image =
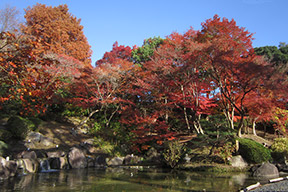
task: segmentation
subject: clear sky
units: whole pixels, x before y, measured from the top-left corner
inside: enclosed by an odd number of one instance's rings
[[[24,9],[37,3],[55,6],[62,4],[67,4],[70,12],[76,17],[81,19],[81,23],[84,27],[84,32],[93,51],[92,64],[97,60],[101,58],[106,51],[110,51],[114,42],[118,40],[118,44],[131,46],[135,45],[140,46],[143,44],[143,40],[150,37],[159,36],[163,38],[175,31],[181,33],[183,33],[192,27],[196,30],[201,29],[201,23],[217,14],[221,17],[235,20],[238,26],[244,27],[250,32],[255,33],[254,37],[253,46],[256,47],[270,45],[278,46],[280,42],[284,42],[288,43],[288,0],[172,0],[75,0],[1,0],[0,5],[0,9],[4,8],[6,4],[17,7],[24,16]]]

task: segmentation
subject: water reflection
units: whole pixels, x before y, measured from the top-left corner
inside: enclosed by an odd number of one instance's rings
[[[244,173],[217,174],[201,172],[175,171],[159,169],[141,169],[107,168],[109,169],[78,169],[55,172],[49,172],[27,175],[9,179],[4,181],[0,181],[0,189],[5,192],[16,191],[41,191],[45,192],[60,191],[125,191],[158,191],[178,191],[189,192],[206,190],[207,191],[237,191],[243,187],[256,182]]]

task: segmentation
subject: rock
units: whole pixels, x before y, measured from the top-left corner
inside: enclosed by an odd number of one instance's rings
[[[9,178],[9,172],[7,168],[5,167],[6,166],[1,163],[0,166],[0,179],[5,179]]]
[[[154,148],[153,147],[149,149],[146,154],[145,157],[146,160],[157,164],[157,163],[161,163],[162,159],[161,161],[161,155],[162,154],[158,153],[158,151]]]
[[[83,143],[80,144],[80,146],[84,149],[85,149],[86,152],[92,154],[97,152],[96,146],[95,148],[94,145],[92,145],[88,143],[83,142]]]
[[[118,166],[123,165],[124,158],[122,157],[115,157],[111,159],[107,162],[108,167],[109,166]]]
[[[94,166],[97,167],[103,167],[107,166],[106,160],[106,156],[102,155],[98,155],[95,159],[95,163]]]
[[[9,177],[12,177],[16,175],[18,166],[17,165],[16,161],[6,161],[6,165],[5,165],[9,172]]]
[[[61,169],[61,165],[60,158],[58,157],[50,157],[49,159],[48,157],[49,166],[50,164],[50,169]]]
[[[87,163],[86,159],[85,154],[81,149],[75,147],[71,148],[71,149],[68,154],[68,161],[71,167],[74,168],[83,168],[87,167]]]
[[[26,141],[31,142],[38,142],[38,144],[41,140],[42,134],[38,132],[34,132],[32,131],[28,133],[26,139]]]
[[[57,157],[63,157],[67,154],[63,151],[56,151],[52,152],[47,152],[47,156],[48,158]]]
[[[236,155],[238,156],[232,156],[230,160],[231,166],[233,167],[244,168],[248,166],[247,162],[243,159],[241,155]]]
[[[263,163],[260,167],[255,170],[253,174],[253,177],[266,177],[268,178],[279,177],[279,172],[276,166],[268,162],[267,163]]]
[[[48,161],[51,169],[68,169],[69,167],[67,160],[65,157],[51,157],[53,158],[48,158]]]
[[[132,154],[133,155],[128,155],[124,158],[123,163],[124,164],[126,165],[131,164],[136,164],[140,162],[141,161],[140,157],[136,156]]]
[[[24,172],[27,173],[33,173],[37,172],[39,167],[39,163],[35,160],[31,159],[22,159],[24,167]]]
[[[91,157],[87,157],[87,167],[95,167],[95,160]]]
[[[17,172],[17,163],[14,161],[7,161],[2,157],[0,157],[0,179],[7,179],[7,178],[15,176]]]
[[[43,136],[41,133],[37,132],[34,132],[32,131],[28,133],[26,138],[25,139],[27,143],[26,144],[27,147],[37,146],[37,144],[39,144],[47,147],[55,145],[53,141],[54,140],[48,137]]]
[[[26,159],[30,159],[37,160],[37,155],[35,151],[23,151],[21,157],[21,158]]]
[[[52,139],[44,136],[42,136],[41,139],[40,143],[45,146],[49,147],[50,146],[54,146],[55,145]]]
[[[94,144],[94,139],[92,138],[93,139],[88,139],[84,141],[84,143],[92,145]]]

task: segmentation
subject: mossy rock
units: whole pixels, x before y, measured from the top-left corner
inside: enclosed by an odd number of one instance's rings
[[[5,152],[8,148],[8,145],[4,142],[0,140],[0,156],[4,156]]]
[[[12,136],[18,139],[22,139],[21,140],[25,139],[29,131],[34,131],[36,128],[35,124],[31,121],[28,119],[18,116],[14,116],[10,117],[7,123],[7,126],[9,130],[12,134]]]
[[[0,129],[0,140],[7,141],[9,141],[12,137],[13,136],[12,133],[4,129]]]
[[[250,139],[240,139],[239,137],[239,152],[242,157],[249,163],[258,164],[264,162],[272,161],[271,153],[269,149],[266,148],[261,144]]]

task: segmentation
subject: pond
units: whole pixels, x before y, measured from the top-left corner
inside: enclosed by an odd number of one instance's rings
[[[255,183],[255,180],[244,173],[213,173],[201,172],[179,171],[175,171],[153,168],[131,169],[123,168],[115,168],[99,169],[93,168],[91,169],[75,169],[59,171],[51,171],[43,173],[31,174],[20,176],[6,180],[0,181],[0,191],[6,192],[15,191],[24,191],[51,192],[55,191],[59,192],[72,191],[85,191],[90,192],[94,191],[131,192],[147,192],[145,191],[154,192],[169,191],[173,192],[180,191],[188,192],[199,191],[218,191],[235,192],[242,188],[254,183]]]

